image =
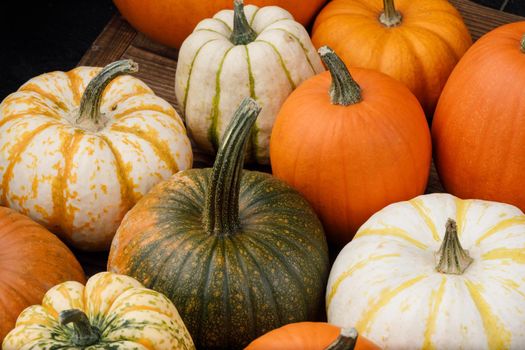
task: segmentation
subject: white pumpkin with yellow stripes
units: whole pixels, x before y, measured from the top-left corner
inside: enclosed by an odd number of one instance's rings
[[[79,67],[67,72],[51,72],[31,79],[16,92],[5,98],[0,107],[0,196],[2,204],[30,216],[77,248],[88,250],[107,249],[116,230],[125,213],[155,184],[192,165],[191,145],[182,121],[170,104],[159,97],[143,82],[126,74],[137,70],[137,65],[128,59],[108,65],[105,69],[90,67]]]
[[[355,326],[359,332],[385,349],[525,349],[525,216],[517,207],[500,203],[477,200],[462,200],[447,194],[431,194],[388,206],[371,217],[360,229],[355,237],[339,254],[330,273],[327,290],[327,305],[328,321],[338,326]]]
[[[184,350],[195,349],[193,342],[175,307],[167,297],[160,293],[144,287],[136,280],[128,276],[102,272],[91,277],[85,286],[80,283],[71,281],[62,283],[51,288],[45,295],[41,305],[34,305],[27,308],[19,315],[15,328],[4,338],[2,350],[38,349],[43,350],[62,349],[77,350]]]
[[[191,135],[199,147],[210,152],[216,152],[226,129],[238,105],[247,95],[256,100],[262,109],[253,131],[247,154],[247,159],[263,164],[269,163],[269,140],[275,118],[283,102],[297,86],[310,77],[325,70],[307,32],[301,24],[295,21],[289,12],[276,6],[258,7],[249,4],[244,8],[242,0],[234,0],[234,10],[224,10],[217,13],[214,17],[201,21],[180,48],[176,74],[176,96]]]

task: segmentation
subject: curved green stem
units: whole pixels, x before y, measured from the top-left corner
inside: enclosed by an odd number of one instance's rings
[[[459,240],[457,230],[457,225],[455,220],[448,218],[446,225],[446,231],[444,239],[440,248],[436,253],[436,259],[437,263],[436,270],[441,273],[450,274],[454,274],[461,275],[468,268],[473,261],[473,259],[469,256],[468,251],[463,249]]]
[[[59,321],[61,325],[66,325],[73,322],[74,331],[72,336],[71,341],[75,346],[86,347],[95,344],[99,342],[101,337],[100,331],[96,327],[92,327],[85,313],[80,310],[76,309],[69,309],[60,312],[59,317]]]
[[[252,42],[257,38],[257,34],[250,26],[247,19],[244,11],[244,7],[243,0],[234,0],[234,27],[232,33],[230,37],[230,41],[235,45],[246,45]]]
[[[261,109],[259,105],[252,98],[245,98],[241,103],[235,113],[224,135],[223,140],[218,151],[211,175],[210,183],[207,192],[203,220],[205,230],[208,234],[227,235],[237,233],[240,227],[239,212],[239,199],[240,183],[244,161],[244,154],[251,134],[251,130]]]
[[[521,40],[520,46],[521,52],[525,53],[525,35],[524,35]]]
[[[358,334],[355,328],[342,328],[340,334],[325,350],[353,350],[355,347],[357,342]]]
[[[318,51],[322,60],[329,70],[332,77],[332,83],[329,92],[332,104],[346,106],[362,102],[361,89],[357,82],[353,79],[344,63],[335,53],[332,49],[327,46],[323,46]]]
[[[379,18],[380,22],[384,25],[388,27],[394,27],[399,25],[402,21],[402,16],[395,8],[394,0],[383,0],[384,6],[384,10],[381,14]]]
[[[78,123],[86,119],[90,120],[95,124],[99,124],[101,118],[100,107],[103,93],[108,84],[117,77],[121,75],[137,72],[138,70],[138,64],[130,60],[121,60],[112,63],[103,68],[90,82],[87,86],[80,102],[79,116],[76,121]]]

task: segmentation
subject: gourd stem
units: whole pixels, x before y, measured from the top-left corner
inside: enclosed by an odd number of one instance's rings
[[[210,184],[207,191],[203,222],[207,234],[224,235],[230,235],[236,233],[240,229],[239,210],[239,199],[240,183],[244,161],[244,155],[251,132],[252,127],[262,108],[251,98],[245,98],[238,107],[224,135],[223,140],[218,151],[211,175]]]
[[[384,6],[384,10],[381,14],[379,18],[380,22],[384,25],[388,27],[394,27],[399,25],[402,21],[402,16],[395,8],[394,0],[383,0]]]
[[[524,35],[521,40],[521,52],[525,53],[525,35]]]
[[[59,317],[59,321],[61,325],[66,325],[73,322],[74,331],[72,336],[71,341],[75,346],[86,347],[97,343],[100,341],[101,335],[100,331],[95,327],[91,325],[85,313],[80,310],[76,309],[69,309],[60,312]]]
[[[436,253],[436,261],[437,263],[436,270],[441,273],[461,275],[468,268],[473,261],[473,259],[469,256],[468,251],[463,249],[458,237],[457,226],[455,220],[448,218],[446,225],[446,231],[444,239],[440,248]]]
[[[124,74],[133,73],[138,71],[138,64],[130,60],[121,60],[112,63],[103,68],[90,82],[87,86],[80,101],[79,115],[76,122],[79,123],[86,119],[90,120],[95,124],[99,124],[101,119],[100,104],[101,106],[102,96],[103,92],[109,83],[117,77]]]
[[[353,350],[356,346],[358,334],[355,328],[342,328],[340,334],[325,350]]]
[[[230,37],[230,41],[235,45],[246,45],[252,42],[257,38],[257,34],[250,26],[247,19],[244,11],[244,7],[243,0],[234,0],[234,27],[232,33]]]
[[[362,102],[361,89],[357,82],[353,79],[344,63],[335,53],[332,49],[327,46],[323,46],[318,51],[322,60],[330,72],[332,79],[332,83],[329,92],[332,104],[346,106]]]

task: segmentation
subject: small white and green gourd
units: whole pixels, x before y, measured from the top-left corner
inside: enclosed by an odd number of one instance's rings
[[[384,349],[525,349],[525,215],[516,207],[501,203],[478,200],[462,200],[447,194],[432,194],[417,197],[409,201],[389,205],[370,218],[359,230],[355,237],[339,254],[331,270],[327,288],[326,301],[328,322],[340,326],[354,325],[358,331]]]
[[[200,148],[211,153],[216,152],[233,114],[244,97],[250,96],[263,108],[252,134],[247,154],[247,160],[263,164],[269,163],[269,140],[274,120],[283,102],[297,86],[310,77],[325,70],[306,30],[301,24],[295,21],[290,13],[280,7],[272,6],[259,8],[252,5],[244,6],[242,0],[234,0],[234,10],[224,10],[219,12],[212,18],[201,21],[190,36],[186,39],[180,49],[176,77],[176,97],[190,134]]]
[[[27,308],[18,317],[16,326],[5,338],[2,345],[2,350],[21,350],[28,349],[51,350],[57,349],[84,350],[195,350],[194,344],[177,310],[170,300],[162,294],[144,287],[136,280],[130,277],[103,271],[91,277],[85,286],[78,282],[70,281],[56,285],[45,294],[41,305],[34,305]]]

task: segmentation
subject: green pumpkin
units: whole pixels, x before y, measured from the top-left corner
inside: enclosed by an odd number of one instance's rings
[[[250,132],[260,110],[252,99],[244,99],[233,117],[212,169],[195,169],[179,172],[169,180],[158,185],[128,213],[117,232],[111,248],[108,265],[108,270],[133,276],[148,287],[163,293],[173,301],[199,349],[240,349],[254,339],[268,331],[288,323],[316,319],[321,308],[329,265],[327,244],[320,222],[307,202],[291,187],[268,174],[243,170],[244,155]]]

